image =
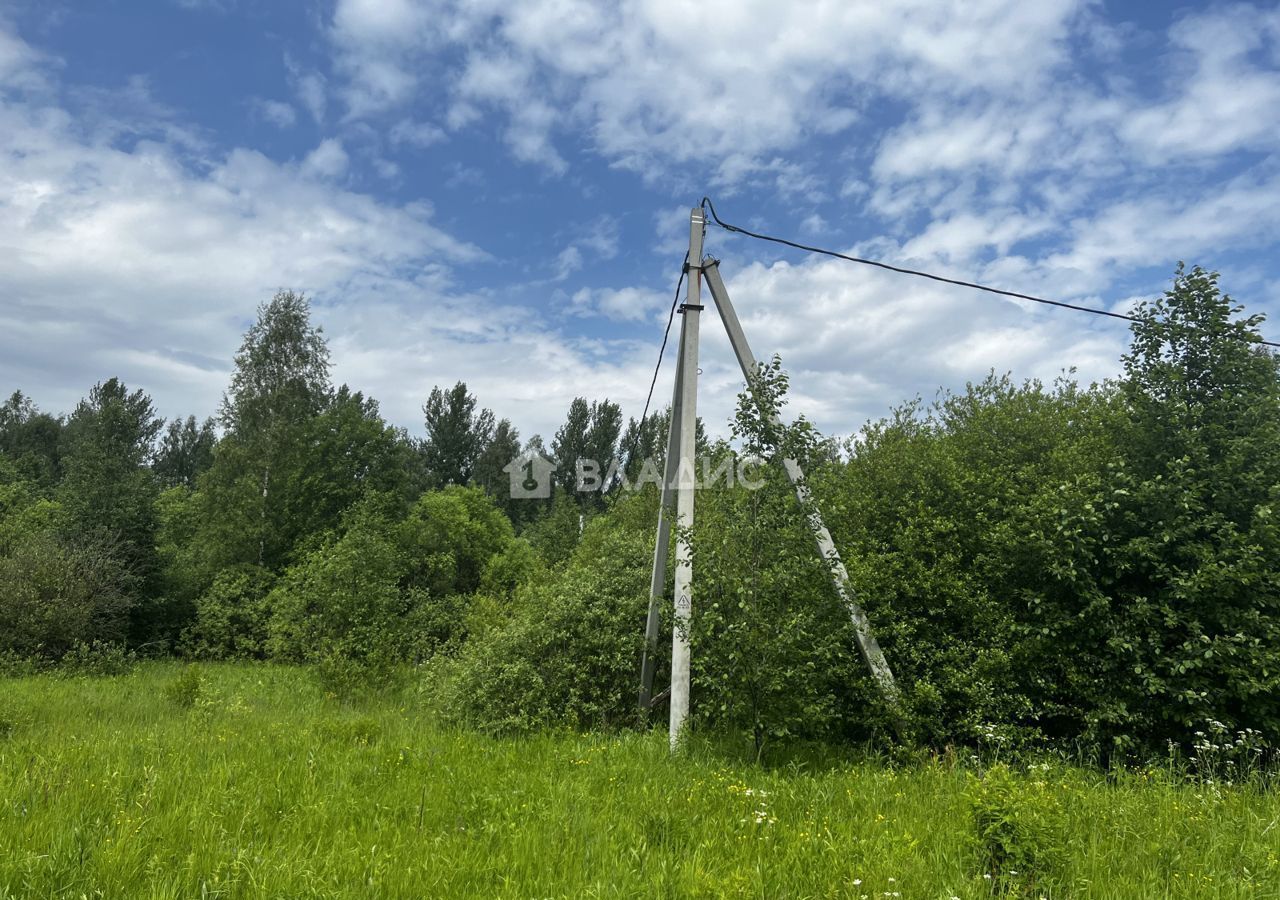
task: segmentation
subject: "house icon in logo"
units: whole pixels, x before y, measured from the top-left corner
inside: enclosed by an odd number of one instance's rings
[[[551,475],[556,471],[556,465],[542,454],[536,451],[527,451],[511,461],[503,470],[509,475],[510,485],[510,496],[514,499],[545,499],[551,496]]]

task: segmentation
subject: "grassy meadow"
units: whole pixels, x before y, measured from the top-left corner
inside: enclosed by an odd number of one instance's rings
[[[413,691],[396,701],[341,704],[322,695],[302,669],[261,665],[148,664],[117,677],[31,677],[0,680],[0,898],[57,897],[853,897],[1280,897],[1280,799],[1257,778],[1235,785],[1192,782],[1160,767],[1116,774],[1051,761],[1012,769],[947,758],[900,762],[809,753],[766,768],[727,748],[693,742],[684,758],[669,758],[663,733],[498,739],[441,727]]]

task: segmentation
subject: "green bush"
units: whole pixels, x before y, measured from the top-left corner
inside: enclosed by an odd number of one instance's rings
[[[489,559],[484,568],[479,589],[492,595],[511,597],[520,587],[542,579],[546,573],[546,569],[540,557],[528,541],[520,538],[511,541]]]
[[[647,603],[648,565],[652,553],[647,516],[630,514],[624,507],[644,506],[643,498],[634,498],[614,515],[594,520],[560,576],[520,592],[507,623],[475,635],[432,687],[442,695],[434,698],[452,717],[489,732],[515,732],[547,727],[607,728],[634,723],[637,669]]]
[[[309,660],[339,649],[352,657],[373,657],[389,644],[404,647],[408,640],[399,624],[410,605],[399,588],[403,564],[395,544],[375,527],[360,524],[331,543],[308,554],[303,561],[287,570],[270,597],[274,612],[270,625],[273,655],[293,660]]]
[[[167,700],[177,706],[184,709],[193,709],[202,696],[203,692],[203,680],[196,666],[186,666],[180,674],[165,686],[164,693]]]
[[[137,654],[128,650],[122,643],[107,643],[96,640],[90,643],[78,642],[62,657],[59,665],[62,670],[72,674],[94,676],[115,676],[128,673],[137,663]]]
[[[468,594],[480,588],[494,559],[508,550],[514,539],[512,524],[491,499],[480,488],[452,486],[423,494],[404,521],[395,526],[395,541],[405,560],[404,585],[437,597]],[[519,550],[511,550],[515,555],[508,567],[517,575],[522,564]],[[500,567],[492,575],[500,580],[504,573]]]
[[[188,655],[209,659],[258,658],[266,657],[271,613],[270,593],[276,579],[270,572],[256,565],[242,564],[229,567],[219,572],[206,592],[195,602],[195,621],[184,633],[182,643]]]
[[[15,678],[26,677],[36,674],[42,670],[41,660],[20,654],[12,650],[0,651],[0,678]]]
[[[71,541],[51,532],[37,532],[22,539],[0,558],[0,651],[50,660],[60,659],[79,643],[101,642],[116,644],[125,642],[128,630],[132,580],[108,542],[87,537]]]
[[[758,756],[772,743],[799,738],[843,738],[854,728],[863,736],[878,723],[875,711],[884,706],[862,673],[849,615],[832,586],[829,565],[818,553],[806,517],[779,459],[797,459],[807,473],[815,473],[826,462],[821,439],[804,419],[783,427],[773,422],[785,400],[786,378],[776,357],[753,378],[751,395],[741,395],[733,430],[748,455],[776,461],[755,468],[756,489],[735,485],[700,490],[693,538],[695,574],[692,618],[694,720],[704,726],[750,734]],[[715,450],[720,459],[733,460],[726,446]]]
[[[352,702],[397,692],[407,683],[409,674],[405,663],[397,654],[381,652],[355,657],[335,648],[325,653],[314,656],[311,661],[311,673],[317,685],[326,696],[344,702]]]
[[[578,545],[584,524],[584,517],[588,519],[592,515],[576,502],[571,493],[557,487],[550,503],[543,515],[526,526],[522,534],[549,568],[562,566],[570,559]]]
[[[927,701],[918,712],[923,736],[934,744],[977,740],[982,723],[996,723],[1009,745],[1047,741],[1085,745],[1107,756],[1158,753],[1170,739],[1187,749],[1204,721],[1217,721],[1233,733],[1250,727],[1273,740],[1280,734],[1280,426],[1280,365],[1257,347],[1257,319],[1235,320],[1237,309],[1218,291],[1214,275],[1180,271],[1169,294],[1139,311],[1123,380],[1085,391],[1066,379],[1047,389],[1034,381],[1019,387],[997,377],[942,398],[927,412],[913,404],[863,431],[845,468],[821,480],[817,492],[891,663],[910,692]]]
[[[1079,598],[1090,576],[1083,569],[1090,555],[1076,524],[1094,502],[1109,451],[1108,427],[1114,404],[1107,392],[1083,392],[1066,380],[1047,389],[1035,381],[1016,387],[1006,378],[991,377],[959,394],[945,394],[928,410],[911,403],[889,419],[866,426],[847,464],[816,473],[813,486],[856,589],[905,694],[912,726],[921,739],[936,746],[980,741],[985,723],[1000,723],[1010,743],[1079,736],[1085,729],[1082,706],[1069,700],[1072,691],[1088,688],[1088,672],[1072,669],[1081,660],[1061,652],[1061,632],[1075,613],[1046,614],[1058,598]]]
[[[965,794],[972,825],[971,838],[980,860],[981,873],[992,881],[995,891],[1023,896],[1039,896],[1051,891],[1061,865],[1065,844],[1061,829],[1062,816],[1057,795],[1045,782],[1014,775],[1004,764],[997,764],[979,776],[971,776]]]

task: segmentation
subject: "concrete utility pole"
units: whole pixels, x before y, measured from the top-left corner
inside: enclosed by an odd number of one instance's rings
[[[679,309],[682,316],[680,368],[679,455],[677,474],[677,536],[674,590],[675,595],[669,729],[672,750],[677,749],[687,720],[690,702],[690,628],[692,605],[692,551],[689,532],[693,528],[696,484],[696,417],[699,325],[701,306],[701,265],[705,218],[701,207],[696,207],[691,211],[688,261],[689,271],[687,300]]]
[[[690,652],[689,629],[692,615],[693,577],[690,533],[693,525],[696,482],[696,403],[701,280],[704,276],[746,381],[753,391],[758,368],[720,275],[717,260],[702,258],[705,217],[700,206],[691,210],[687,298],[678,310],[683,315],[656,537],[639,697],[641,710],[647,710],[654,704],[652,689],[656,665],[654,655],[659,635],[660,605],[665,592],[666,563],[670,537],[670,502],[675,492],[677,533],[674,603],[673,643],[669,722],[671,749],[677,750],[686,725],[690,703]],[[888,704],[897,712],[900,695],[891,670],[873,634],[868,617],[855,598],[842,561],[809,490],[799,463],[791,458],[781,460],[821,556],[827,563],[832,585],[853,623],[858,650]]]
[[[677,363],[667,440],[652,571],[650,598],[642,660],[639,708],[646,713],[653,705],[652,692],[656,666],[656,654],[660,633],[660,604],[665,595],[667,560],[669,548],[671,506],[680,454],[680,424],[682,404],[682,362],[684,351],[684,331],[682,326],[677,357]]]

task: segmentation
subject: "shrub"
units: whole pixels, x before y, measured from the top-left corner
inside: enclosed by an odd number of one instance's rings
[[[542,579],[546,573],[545,567],[537,553],[528,541],[521,538],[510,541],[503,549],[492,556],[485,565],[479,588],[492,595],[511,597],[519,587]]]
[[[35,658],[22,655],[12,650],[2,650],[0,654],[0,678],[17,678],[30,676],[39,672],[42,667],[39,663],[43,662]]]
[[[180,674],[165,686],[164,695],[168,701],[184,709],[193,709],[201,698],[203,693],[203,680],[195,666],[186,666]]]
[[[507,550],[514,537],[511,522],[480,488],[451,486],[442,490],[423,494],[411,510],[407,518],[394,528],[396,544],[404,559],[404,585],[437,597],[470,593],[481,587],[487,571],[495,557]],[[510,564],[518,572],[520,550]],[[503,578],[500,568],[494,574],[494,578]]]
[[[699,699],[692,712],[700,726],[750,734],[758,755],[767,745],[796,738],[842,738],[857,717],[866,726],[876,721],[869,711],[882,705],[864,675],[848,614],[831,586],[827,566],[818,553],[781,467],[770,467],[764,487],[751,492],[738,487],[699,494],[699,517],[694,537],[696,575],[692,627],[692,688]]]
[[[587,530],[580,545],[559,577],[519,592],[509,622],[474,636],[436,684],[442,706],[452,717],[489,732],[515,732],[547,727],[608,728],[634,722],[637,670],[647,604],[648,564],[653,550],[646,535],[647,516],[637,520],[622,510],[620,514],[595,520]]]
[[[344,702],[352,702],[379,695],[394,693],[403,687],[407,680],[407,667],[398,656],[390,654],[377,654],[354,657],[337,650],[330,651],[312,658],[311,673],[317,685],[326,696]]]
[[[59,660],[78,643],[122,643],[127,636],[131,578],[107,540],[87,538],[70,541],[50,532],[32,534],[18,542],[7,556],[0,557],[0,651]]]
[[[379,520],[368,520],[355,525],[341,537],[307,555],[304,560],[287,571],[269,598],[273,609],[270,644],[274,656],[315,664],[315,674],[326,692],[348,698],[366,689],[386,689],[396,681],[396,670],[408,657],[413,641],[409,616],[415,604],[430,602],[415,591],[401,591],[400,582],[405,567],[397,547]]]
[[[579,543],[585,517],[591,517],[576,501],[571,493],[557,487],[549,506],[541,517],[527,526],[522,532],[522,536],[527,540],[548,567],[562,566],[570,559]]]
[[[257,565],[239,564],[222,570],[205,593],[196,602],[195,622],[184,633],[182,643],[187,653],[198,657],[214,659],[241,658],[261,658],[266,655],[271,609],[269,596],[276,579],[271,573]]]
[[[75,674],[93,676],[113,676],[125,674],[133,668],[137,661],[137,655],[120,643],[108,643],[96,640],[90,643],[78,642],[61,659],[60,666],[64,671]]]
[[[982,874],[991,878],[997,891],[1037,897],[1049,890],[1061,866],[1063,837],[1060,833],[1061,813],[1057,797],[1045,782],[1016,777],[1004,764],[997,764],[979,776],[971,776],[966,795],[972,826],[971,838],[980,859]]]

